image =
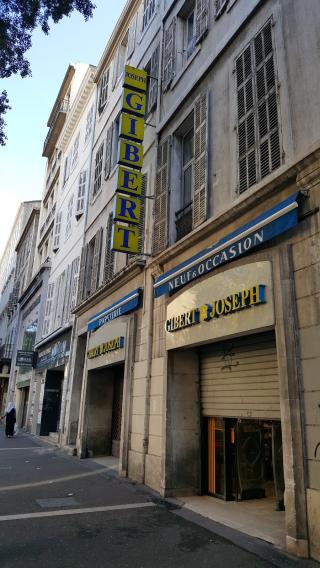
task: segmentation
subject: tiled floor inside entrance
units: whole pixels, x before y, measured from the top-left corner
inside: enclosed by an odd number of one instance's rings
[[[275,510],[275,501],[270,498],[238,502],[230,501],[225,501],[208,496],[201,496],[199,497],[183,497],[178,500],[183,502],[185,507],[203,516],[242,532],[269,542],[280,548],[285,548],[286,544],[285,539],[285,512],[280,512]]]

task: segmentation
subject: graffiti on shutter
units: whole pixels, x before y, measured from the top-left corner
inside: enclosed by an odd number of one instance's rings
[[[106,245],[105,249],[104,270],[104,283],[108,282],[112,279],[114,271],[114,252],[111,247],[112,232],[113,222],[113,215],[114,214],[110,213],[107,224],[106,231]]]
[[[105,178],[109,177],[111,166],[112,145],[112,136],[113,126],[111,125],[107,131],[106,139],[106,143],[105,164]]]
[[[91,294],[95,292],[98,286],[99,280],[99,271],[101,258],[102,238],[103,229],[101,228],[97,231],[95,240],[94,249],[92,268],[91,281],[90,286],[90,290]]]
[[[208,0],[196,0],[196,43],[200,42],[201,40],[206,34],[208,30],[209,20],[209,4]]]
[[[155,191],[154,212],[154,223],[153,246],[153,254],[157,254],[166,248],[167,244],[168,220],[168,203],[170,176],[170,158],[171,138],[169,137],[161,144],[159,146],[157,150],[157,165]]]
[[[163,92],[167,91],[175,74],[175,64],[176,56],[175,52],[176,46],[175,47],[176,33],[176,18],[173,19],[164,34],[164,43],[163,66]]]
[[[200,94],[195,103],[194,114],[194,176],[193,199],[193,228],[197,227],[207,219],[207,205],[208,197],[207,193],[208,175],[208,92]]]

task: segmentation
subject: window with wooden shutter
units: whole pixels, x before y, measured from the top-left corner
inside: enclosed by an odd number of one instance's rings
[[[147,26],[149,22],[150,22],[157,7],[157,0],[144,0],[143,18],[143,22],[142,29],[143,31]]]
[[[85,297],[85,293],[84,289],[85,283],[86,265],[88,249],[88,244],[87,244],[82,247],[80,264],[79,277],[78,285],[77,298],[76,303],[79,304],[83,301]]]
[[[75,166],[78,160],[79,150],[80,132],[79,132],[74,142],[72,149],[71,168],[73,169]]]
[[[70,306],[71,294],[72,272],[72,264],[69,264],[66,270],[66,280],[64,298],[62,316],[62,324],[64,325],[68,323],[70,316]]]
[[[238,135],[239,185],[239,193],[243,192],[266,176],[281,165],[281,150],[279,126],[277,84],[275,68],[271,21],[270,20],[236,60]]]
[[[78,189],[77,200],[75,216],[78,221],[82,215],[83,215],[85,206],[86,183],[87,177],[87,170],[80,172],[79,179]]]
[[[172,81],[175,74],[176,54],[176,18],[173,18],[168,28],[165,30],[164,35],[163,63],[163,80],[162,87],[163,93],[167,91]]]
[[[90,287],[90,294],[94,293],[98,287],[99,283],[99,277],[101,260],[102,238],[103,230],[101,227],[96,234],[94,248],[92,265],[92,269]]]
[[[137,14],[135,14],[130,24],[128,34],[127,56],[127,59],[129,59],[133,53],[135,48],[136,29],[137,21]]]
[[[209,20],[209,0],[196,0],[196,43],[200,42],[206,34],[208,30]]]
[[[44,317],[43,324],[42,333],[42,337],[46,337],[49,333],[50,329],[50,320],[51,316],[52,306],[54,291],[54,283],[49,283],[48,288]]]
[[[204,92],[196,99],[194,111],[194,173],[193,196],[193,228],[197,227],[206,220],[208,208],[208,193],[207,189],[208,181],[208,93]]]
[[[101,114],[108,99],[109,78],[110,74],[110,69],[107,69],[103,74],[100,82],[99,93],[99,99],[98,110],[99,114]]]
[[[214,4],[215,8],[215,19],[218,19],[223,13],[227,5],[229,0],[215,0]]]
[[[101,187],[102,179],[103,156],[104,148],[104,142],[102,142],[96,154],[95,159],[94,181],[93,188],[93,197],[98,193]]]
[[[70,236],[72,228],[73,207],[74,196],[73,193],[69,200],[67,210],[66,228],[65,233],[65,238],[67,238]]]
[[[77,291],[79,278],[80,258],[81,257],[77,257],[77,258],[73,260],[72,265],[71,275],[70,306],[70,314],[74,308],[76,304]]]
[[[87,115],[86,120],[85,140],[85,145],[88,141],[92,130],[94,115],[94,105],[92,105]]]
[[[147,96],[147,115],[156,108],[157,104],[158,85],[159,67],[159,62],[160,46],[158,45],[152,55],[149,63],[146,68],[149,76],[149,82]]]
[[[104,269],[103,280],[105,284],[110,281],[113,277],[114,271],[114,252],[112,249],[112,237],[113,219],[113,215],[114,214],[110,213],[108,219],[106,230],[106,242],[105,246]]]
[[[53,245],[53,249],[52,247],[53,252],[57,252],[60,246],[61,229],[62,219],[62,211],[59,211],[56,216],[54,234]]]
[[[112,145],[112,137],[113,125],[111,125],[107,131],[106,140],[105,162],[105,177],[106,179],[110,175],[111,167]]]
[[[168,236],[168,220],[169,198],[170,168],[170,161],[171,139],[170,137],[158,146],[157,153],[157,160],[154,207],[154,220],[153,243],[153,255],[157,254],[164,250],[167,246]]]

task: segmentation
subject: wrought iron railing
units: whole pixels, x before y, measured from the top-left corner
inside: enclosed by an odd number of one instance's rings
[[[192,231],[192,201],[180,210],[175,213],[176,219],[175,223],[176,225],[176,239],[177,241],[181,239]]]

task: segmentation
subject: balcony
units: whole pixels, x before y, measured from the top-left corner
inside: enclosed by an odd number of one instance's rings
[[[54,204],[52,208],[49,212],[44,222],[40,228],[40,243],[44,237],[47,233],[49,229],[52,225],[54,220],[56,208],[56,204]]]
[[[57,104],[57,106],[50,124],[50,128],[44,143],[42,156],[49,158],[54,150],[59,136],[64,125],[67,113],[69,109],[69,99],[61,99]]]
[[[0,346],[0,360],[4,361],[5,360],[10,361],[12,357],[13,348],[13,344],[7,343],[6,343]]]
[[[192,231],[192,201],[183,208],[175,213],[176,219],[175,223],[176,225],[176,241],[178,241],[188,234]]]

